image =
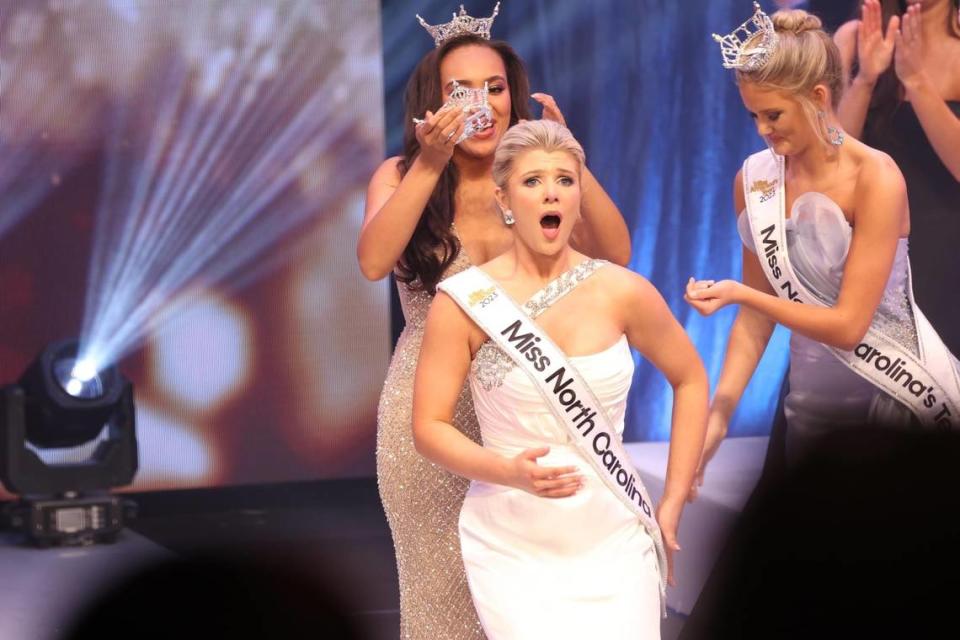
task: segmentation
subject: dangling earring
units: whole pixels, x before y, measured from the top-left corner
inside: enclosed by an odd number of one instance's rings
[[[504,222],[507,226],[511,226],[515,223],[515,219],[510,209],[504,209],[502,212]]]
[[[825,119],[826,115],[824,111],[818,111],[818,116],[823,122],[826,128],[828,141],[835,146],[839,146],[843,144],[845,137],[844,133],[839,128],[827,125]]]
[[[845,138],[844,134],[841,130],[837,128],[832,126],[827,127],[828,138],[830,143],[835,146],[839,146],[843,144]]]

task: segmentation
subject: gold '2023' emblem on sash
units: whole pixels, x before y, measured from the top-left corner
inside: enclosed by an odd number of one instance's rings
[[[468,303],[471,307],[475,306],[479,303],[483,303],[483,307],[496,297],[496,287],[490,287],[486,289],[479,289],[469,294]]]
[[[778,180],[769,181],[760,179],[753,182],[749,189],[750,193],[760,193],[760,202],[765,202],[773,198],[776,192]]]

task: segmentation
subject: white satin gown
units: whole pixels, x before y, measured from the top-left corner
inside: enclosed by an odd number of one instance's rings
[[[660,611],[659,578],[655,545],[636,517],[611,492],[577,450],[526,373],[512,364],[507,356],[488,341],[476,355],[469,378],[484,447],[510,458],[529,448],[549,446],[551,451],[537,462],[544,466],[576,465],[585,479],[583,488],[571,497],[556,499],[538,497],[519,489],[473,481],[459,519],[460,541],[468,582],[484,630],[490,639],[659,639]],[[570,358],[605,408],[618,433],[623,432],[626,401],[635,365],[625,335],[599,353]],[[534,297],[526,311],[545,309]]]

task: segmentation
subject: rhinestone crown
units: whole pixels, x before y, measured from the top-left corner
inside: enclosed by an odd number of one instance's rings
[[[778,44],[778,38],[772,21],[768,15],[764,13],[758,3],[754,2],[754,15],[729,34],[724,36],[713,34],[713,39],[720,44],[723,58],[723,67],[727,69],[737,69],[745,71],[753,71],[762,67],[769,59]]]
[[[454,143],[457,144],[471,137],[475,134],[493,125],[492,113],[488,103],[489,87],[486,81],[482,89],[470,89],[461,85],[454,79],[449,99],[437,112],[454,108],[461,109],[468,114],[465,119],[464,130],[460,136]],[[425,120],[413,117],[414,124],[423,124]]]
[[[450,22],[434,25],[429,25],[418,14],[416,17],[421,25],[427,30],[434,39],[436,47],[440,46],[446,41],[452,38],[463,35],[476,35],[489,40],[491,26],[499,11],[499,1],[494,8],[492,15],[487,18],[476,18],[468,15],[461,3],[459,14],[453,12],[453,18]]]

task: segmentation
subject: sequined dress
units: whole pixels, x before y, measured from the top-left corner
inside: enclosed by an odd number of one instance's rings
[[[793,331],[790,342],[789,392],[783,403],[787,426],[785,446],[787,463],[795,461],[816,437],[832,430],[855,428],[872,424],[905,427],[913,422],[912,413],[906,407],[848,368],[821,343]],[[798,277],[807,289],[827,305],[836,304],[853,231],[836,202],[821,193],[809,192],[798,197],[786,222],[786,236],[791,261]],[[908,241],[904,238],[899,240],[890,276],[872,324],[917,354],[917,337],[908,291],[910,284]],[[746,247],[756,252],[746,215],[743,211],[738,218],[738,230]]]
[[[510,458],[529,448],[549,446],[551,451],[537,462],[546,466],[577,465],[585,484],[575,495],[561,499],[541,498],[519,489],[476,481],[471,484],[460,517],[460,538],[470,587],[485,631],[491,640],[550,638],[554,640],[659,638],[660,620],[659,572],[654,542],[636,518],[608,488],[572,442],[564,426],[560,424],[529,376],[492,342],[483,344],[472,364],[469,378],[485,448]],[[627,397],[635,367],[625,335],[598,353],[569,358],[595,393],[618,433],[622,434]],[[605,262],[588,259],[534,296],[523,308],[534,319]]]
[[[911,226],[910,239],[913,250],[911,260],[914,296],[917,303],[953,353],[960,354],[960,309],[954,293],[960,269],[960,252],[955,249],[960,234],[960,182],[952,176],[931,145],[910,102],[901,102],[886,126],[871,126],[874,114],[868,114],[865,143],[889,153],[903,173],[906,182],[910,208]],[[956,117],[960,119],[960,101],[947,101],[947,105]]]
[[[484,637],[468,590],[460,549],[457,522],[469,482],[424,459],[414,448],[412,432],[412,404],[414,376],[428,310],[433,298],[429,293],[400,284],[398,288],[406,325],[399,339],[390,364],[379,403],[376,454],[379,491],[392,534],[398,570],[401,614],[401,638],[417,640],[452,640]],[[464,386],[455,413],[454,424],[470,438],[479,442],[479,428],[468,388]],[[444,273],[444,279],[464,270],[472,265],[462,249]]]

